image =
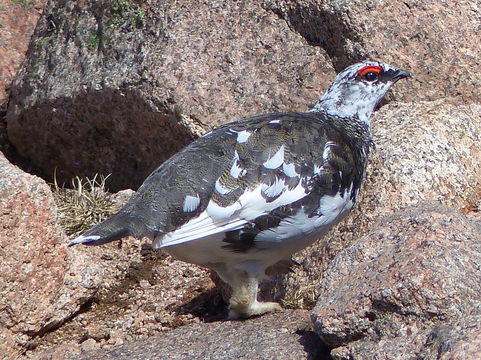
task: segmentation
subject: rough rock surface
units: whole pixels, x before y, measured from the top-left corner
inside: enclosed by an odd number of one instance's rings
[[[469,211],[478,209],[476,202],[481,199],[481,154],[478,147],[481,142],[481,105],[456,106],[439,101],[399,104],[390,104],[381,108],[375,115],[372,121],[372,132],[376,146],[370,155],[366,181],[361,190],[361,195],[354,211],[340,224],[316,244],[300,253],[296,258],[302,263],[293,273],[280,278],[264,287],[265,297],[281,298],[287,295],[290,301],[296,303],[296,298],[315,298],[315,283],[321,278],[328,263],[338,252],[367,233],[380,216],[424,200],[438,201],[442,204]]]
[[[405,82],[396,88],[403,101],[432,100],[439,99],[456,103],[481,102],[481,81],[479,76],[481,52],[479,45],[481,41],[481,6],[477,0],[461,1],[396,0],[390,1],[328,0],[324,1],[308,0],[268,0],[266,5],[287,21],[292,28],[304,37],[313,45],[319,46],[326,50],[335,67],[339,71],[348,64],[367,57],[383,59],[385,62],[403,65],[411,69],[415,76],[415,81]]]
[[[449,326],[439,327],[442,329],[448,329],[444,334],[438,330],[434,332],[432,338],[436,341],[438,341],[444,345],[444,353],[441,355],[440,360],[465,360],[470,359],[474,360],[479,359],[481,352],[481,316],[477,315],[478,316],[471,316],[468,318],[459,320],[460,325],[456,324]]]
[[[8,162],[0,152],[0,354],[15,355],[28,349],[30,340],[57,326],[77,311],[86,300],[91,297],[98,286],[100,277],[99,270],[94,264],[86,264],[75,250],[67,252],[66,245],[66,237],[56,223],[56,208],[49,187],[42,179],[25,173]]]
[[[6,103],[8,95],[8,88],[23,60],[36,24],[39,17],[46,2],[46,0],[23,1],[0,0],[0,72],[0,104]]]
[[[114,0],[98,2],[56,0],[50,2],[32,40],[28,59],[12,89],[12,97],[8,112],[8,130],[10,139],[21,154],[32,160],[44,177],[50,178],[55,167],[60,180],[68,180],[75,175],[112,174],[110,186],[113,190],[138,186],[148,173],[184,145],[211,126],[255,113],[282,110],[303,110],[318,97],[334,74],[348,64],[366,57],[377,58],[410,68],[416,76],[414,81],[402,83],[394,90],[398,101],[448,99],[455,101],[479,101],[480,38],[479,23],[480,9],[476,1],[431,3],[427,1],[393,1],[388,4],[378,1],[273,1],[242,3],[231,1],[199,1],[194,8],[190,1],[162,2],[151,0],[140,4]]]
[[[51,178],[55,168],[60,181],[96,173],[111,174],[110,190],[138,186],[152,170],[178,150],[210,127],[248,115],[277,110],[304,110],[318,98],[320,91],[328,85],[335,73],[322,49],[310,46],[271,11],[264,10],[258,2],[241,3],[233,1],[199,1],[194,7],[190,1],[166,2],[146,1],[141,4],[113,0],[98,2],[57,0],[49,2],[44,12],[52,15],[39,21],[27,60],[12,88],[12,95],[7,115],[9,138],[21,155],[31,159],[44,177]]]
[[[37,339],[31,345],[32,350],[26,355],[35,359],[64,359],[83,350],[104,348],[108,349],[121,344],[138,340],[143,337],[154,336],[180,326],[215,319],[223,319],[226,315],[225,306],[209,278],[208,271],[199,267],[174,260],[161,251],[154,251],[142,241],[127,237],[121,244],[113,243],[100,247],[80,247],[77,256],[92,264],[96,264],[102,269],[102,279],[94,296],[90,297],[84,309],[60,328]],[[65,354],[59,357],[59,353]]]
[[[152,338],[119,346],[107,351],[87,352],[71,359],[77,360],[97,358],[108,359],[183,359],[280,359],[315,359],[319,360],[328,359],[328,353],[320,340],[314,333],[306,311],[287,311],[277,314],[272,314],[243,321],[228,321],[191,325],[182,327]]]
[[[36,23],[44,7],[46,0],[22,1],[4,0],[0,0],[0,152],[2,152],[8,157],[16,153],[8,140],[5,117],[10,85],[16,73],[23,61]]]
[[[467,209],[474,208],[474,201],[481,199],[481,153],[477,150],[481,139],[481,105],[476,104],[455,106],[441,101],[421,102],[389,105],[381,110],[373,122],[372,131],[377,146],[372,155],[365,191],[369,208],[377,214],[428,199],[436,200],[444,204]]]
[[[98,280],[92,284],[89,296],[82,299],[83,308],[72,317],[65,313],[61,321],[69,320],[58,329],[29,339],[26,354],[28,358],[45,360],[65,359],[82,351],[105,348],[105,349],[144,337],[158,334],[183,325],[225,318],[227,314],[225,305],[209,277],[209,272],[205,269],[175,260],[160,250],[152,250],[150,245],[143,240],[127,238],[117,243],[112,243],[99,247],[75,247],[66,249],[69,254],[68,260],[72,262],[70,272],[81,278],[88,279],[90,272],[96,271]],[[134,192],[131,190],[125,190],[111,196],[116,207],[121,207]],[[67,243],[66,239],[62,236],[62,242]]]
[[[313,312],[313,320],[317,332],[327,344],[336,348],[332,352],[334,359],[438,359],[447,351],[467,353],[466,344],[479,349],[479,343],[468,343],[481,329],[481,281],[481,244],[478,237],[481,232],[481,217],[477,215],[465,215],[456,210],[434,203],[422,203],[380,218],[375,226],[363,237],[341,252],[329,266],[320,285],[319,300]]]
[[[137,186],[153,168],[208,128],[233,119],[261,112],[306,109],[344,66],[365,57],[376,58],[410,69],[416,77],[397,86],[390,98],[410,103],[383,106],[373,120],[373,134],[378,147],[372,153],[368,176],[356,211],[318,244],[298,255],[301,262],[295,273],[266,284],[263,297],[285,299],[287,306],[312,306],[329,261],[349,244],[362,247],[356,240],[369,241],[365,234],[418,234],[414,225],[402,222],[404,211],[392,216],[392,227],[370,229],[380,217],[427,199],[468,211],[480,209],[480,105],[448,105],[480,102],[480,9],[477,1],[402,1],[312,0],[248,2],[199,1],[194,8],[191,1],[79,1],[51,0],[30,44],[26,62],[13,86],[8,115],[10,141],[49,179],[57,168],[60,180],[70,181],[71,176],[113,173],[111,189]],[[7,163],[0,154],[0,353],[14,356],[21,351],[36,359],[63,359],[81,351],[110,348],[183,325],[177,335],[210,326],[218,335],[239,323],[189,325],[221,318],[224,307],[205,270],[175,261],[133,239],[99,248],[65,249],[66,238],[55,224],[55,207],[45,183]],[[422,304],[424,292],[412,286],[405,295],[416,312],[403,315],[400,322],[388,322],[400,314],[376,307],[378,318],[368,322],[365,337],[353,340],[330,331],[341,339],[334,353],[339,359],[348,354],[398,354],[411,353],[427,360],[437,352],[441,359],[467,359],[480,353],[479,308],[460,310],[460,305],[471,298],[476,285],[452,307],[453,313],[445,311],[443,298],[433,297],[434,316]],[[26,33],[22,18],[0,8],[0,46],[15,37],[5,30],[7,25]],[[420,249],[433,256],[450,247],[428,231],[419,235]],[[420,214],[408,216],[425,221],[417,228],[444,229],[440,217],[451,212],[433,206],[434,221]],[[450,270],[474,271],[472,264],[441,255],[440,261],[453,261],[452,268],[425,275],[439,281]],[[402,259],[422,257],[407,239],[384,239],[387,247],[396,248],[398,240],[408,245]],[[42,1],[0,1],[8,9],[29,3],[37,10]],[[451,217],[472,230],[474,222],[454,212]],[[463,287],[448,278],[445,289],[455,295]],[[407,273],[435,266],[423,258],[419,268],[402,267]],[[286,313],[267,315],[271,325],[285,320]],[[263,324],[264,317],[241,324]],[[68,322],[56,331],[47,332],[68,318]],[[334,281],[334,265],[325,281]],[[370,299],[350,297],[350,304]],[[18,56],[1,58],[18,64]],[[383,274],[396,269],[372,269]],[[367,323],[359,311],[358,324]],[[459,242],[461,250],[473,243]],[[381,329],[378,339],[370,332]],[[460,228],[460,237],[471,233]],[[289,345],[298,335],[289,335]],[[3,126],[0,120],[0,147]],[[69,318],[83,304],[80,312]]]
[[[22,354],[34,359],[65,359],[82,350],[111,347],[139,337],[153,335],[188,323],[199,322],[205,318],[223,318],[225,306],[213,287],[206,270],[174,260],[159,251],[153,251],[140,240],[125,239],[122,244],[112,244],[94,248],[82,247],[66,248],[68,239],[56,223],[56,208],[49,187],[40,178],[25,173],[0,156],[0,350],[1,358],[15,358]],[[125,191],[114,197],[121,204],[132,194]]]

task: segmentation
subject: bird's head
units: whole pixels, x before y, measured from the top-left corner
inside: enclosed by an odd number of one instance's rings
[[[374,109],[392,85],[400,79],[409,77],[411,73],[384,63],[373,61],[364,61],[350,66],[338,74],[330,87],[311,111],[322,111],[334,115],[342,117],[356,117],[361,121],[367,124]]]

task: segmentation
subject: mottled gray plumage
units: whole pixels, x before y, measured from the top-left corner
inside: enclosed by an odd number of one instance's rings
[[[117,214],[78,237],[71,244],[99,245],[128,235],[152,238],[154,247],[164,249],[178,259],[212,268],[234,288],[230,303],[231,317],[246,317],[278,309],[276,303],[260,303],[256,301],[257,284],[268,268],[284,262],[294,253],[307,246],[347,215],[355,202],[360,187],[372,142],[369,130],[369,118],[375,106],[393,83],[409,74],[378,62],[366,62],[353,65],[337,76],[333,84],[312,111],[304,113],[275,113],[246,118],[219,127],[198,139],[163,164],[148,177],[133,197]]]

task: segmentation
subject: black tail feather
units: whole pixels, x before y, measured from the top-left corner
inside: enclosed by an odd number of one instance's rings
[[[147,235],[146,227],[135,223],[129,214],[119,212],[108,219],[96,225],[70,242],[67,246],[72,246],[77,244],[92,245],[100,245],[117,240],[119,240],[127,236],[133,236],[137,238],[140,238]]]

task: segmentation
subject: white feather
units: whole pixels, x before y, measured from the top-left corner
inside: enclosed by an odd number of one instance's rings
[[[183,211],[186,212],[192,212],[196,210],[200,203],[200,199],[198,195],[197,196],[193,196],[187,195],[184,200],[183,205]]]
[[[245,225],[245,220],[241,219],[229,219],[229,221],[215,221],[205,211],[196,218],[191,220],[179,228],[160,237],[156,238],[153,247],[157,249],[191,241],[227,231],[230,231],[238,229]]]
[[[243,176],[246,174],[246,170],[241,168],[238,163],[240,158],[237,152],[238,151],[234,151],[234,158],[232,166],[230,170],[230,174],[233,178],[237,179],[239,176]]]
[[[331,141],[327,141],[324,147],[323,154],[323,159],[324,161],[328,161],[331,155],[331,147],[333,147],[337,145],[333,142]]]
[[[289,164],[283,163],[282,165],[284,174],[289,177],[295,177],[299,175],[295,170],[295,164],[293,163]]]
[[[265,195],[271,198],[273,198],[277,196],[283,192],[286,188],[284,181],[284,180],[277,178],[276,178],[273,184],[269,185],[264,185],[264,187],[262,191]]]
[[[247,142],[249,138],[252,134],[253,133],[246,131],[248,130],[244,130],[239,132],[238,131],[237,138],[237,143],[243,143]]]
[[[224,207],[221,206],[212,200],[210,200],[206,209],[208,215],[213,219],[217,219],[221,220],[228,219],[238,210],[240,206],[238,202],[236,202],[228,206]]]
[[[82,243],[94,242],[100,239],[101,237],[97,235],[94,235],[90,236],[79,236],[70,242],[69,245],[70,246]]]
[[[270,158],[265,162],[263,164],[264,167],[270,169],[275,169],[282,165],[284,158],[284,145],[282,145],[276,153]]]
[[[244,174],[245,174],[245,170],[244,170],[237,164],[237,160],[234,160],[234,162],[230,170],[230,175],[234,178],[236,179]]]

